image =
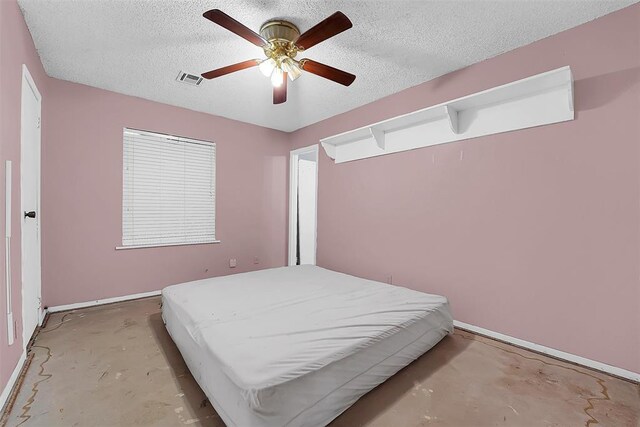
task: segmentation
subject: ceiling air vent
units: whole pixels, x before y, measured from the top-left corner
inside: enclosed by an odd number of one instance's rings
[[[180,71],[176,79],[177,81],[190,85],[195,86],[199,86],[203,80],[204,79],[200,76],[191,74],[181,71]]]

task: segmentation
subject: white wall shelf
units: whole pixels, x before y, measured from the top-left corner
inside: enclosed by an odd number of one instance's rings
[[[319,140],[327,155],[339,163],[483,136],[566,121],[574,120],[573,93],[573,79],[570,66],[560,68],[460,98]]]

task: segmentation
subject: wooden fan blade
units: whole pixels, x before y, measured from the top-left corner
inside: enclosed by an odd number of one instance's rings
[[[303,70],[341,84],[348,87],[356,79],[355,75],[346,72],[329,66],[309,59],[302,59],[300,62],[300,66]]]
[[[202,77],[206,79],[211,79],[225,75],[234,72],[253,67],[259,65],[260,61],[261,60],[253,59],[224,67],[217,69],[201,74]]]
[[[346,15],[339,11],[319,23],[299,36],[295,43],[299,48],[307,49],[344,31],[352,27],[352,23]]]
[[[273,94],[273,104],[280,104],[286,102],[287,96],[287,84],[288,76],[285,71],[283,74],[283,83],[278,87],[274,87]]]
[[[218,9],[212,9],[203,14],[204,17],[247,40],[252,43],[260,47],[267,45],[268,43],[264,38],[228,15]]]

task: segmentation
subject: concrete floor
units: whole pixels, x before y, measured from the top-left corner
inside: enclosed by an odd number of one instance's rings
[[[165,329],[160,314],[159,297],[54,314],[37,337],[33,349],[34,356],[7,422],[7,426],[169,426],[184,425],[220,427],[224,425],[188,371],[178,351]],[[333,422],[331,427],[407,427],[431,425],[446,426],[640,426],[640,389],[638,385],[461,331],[457,330],[433,349],[363,398]]]

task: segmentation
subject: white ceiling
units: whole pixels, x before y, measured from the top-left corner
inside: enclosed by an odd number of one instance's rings
[[[442,75],[573,27],[634,3],[639,0],[602,0],[394,1],[327,1],[309,0],[287,1],[244,0],[240,1],[114,0],[18,0],[47,74],[53,77],[281,130],[292,131]],[[279,17],[295,23],[303,32],[337,10],[344,12],[354,24],[353,28],[310,49],[303,55],[357,75],[356,81],[348,88],[307,73],[289,85],[288,102],[273,106],[270,82],[255,67],[203,83],[200,87],[191,87],[174,81],[180,70],[197,74],[244,60],[263,57],[261,49],[202,17],[203,11],[218,7],[256,32],[264,21]]]

